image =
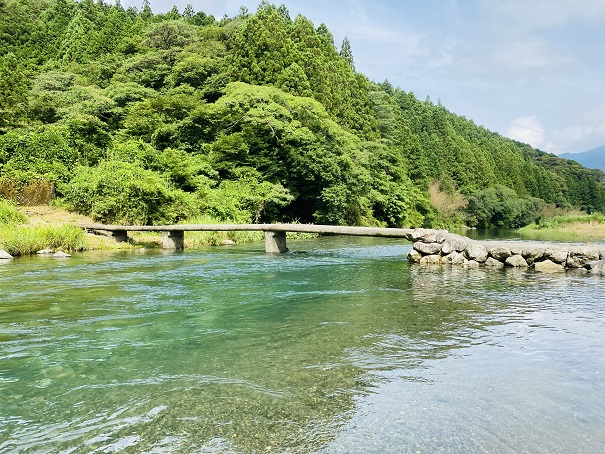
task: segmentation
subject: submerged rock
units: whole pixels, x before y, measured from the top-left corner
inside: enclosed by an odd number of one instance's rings
[[[71,257],[71,255],[62,251],[58,251],[52,255],[54,256],[52,257],[60,258],[64,258]]]
[[[442,263],[442,257],[438,255],[429,255],[422,257],[420,261],[420,265],[441,265]]]
[[[489,257],[486,261],[484,266],[498,268],[502,268],[504,267],[504,263],[492,257]]]
[[[522,256],[517,254],[507,258],[505,262],[506,267],[507,266],[520,268],[524,267],[528,267],[528,263],[527,262]]]
[[[533,263],[534,270],[542,272],[556,272],[565,271],[565,267],[559,263],[556,263],[551,260],[546,260],[542,261]]]

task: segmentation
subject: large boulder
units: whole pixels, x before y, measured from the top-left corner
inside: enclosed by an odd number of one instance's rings
[[[564,265],[566,263],[568,254],[567,250],[564,250],[560,248],[554,247],[552,248],[547,248],[544,252],[543,258],[546,260],[550,260],[555,263]]]
[[[419,241],[427,243],[443,243],[450,235],[447,230],[420,229],[415,229],[410,233],[411,241]]]
[[[454,251],[449,254],[443,257],[442,258],[444,263],[450,265],[462,265],[467,261],[463,253]]]
[[[497,260],[501,262],[503,262],[512,255],[510,248],[501,246],[498,247],[490,248],[489,252],[490,256]]]
[[[605,259],[601,260],[586,263],[583,267],[590,271],[591,274],[601,275],[605,275]]]
[[[424,255],[431,255],[438,254],[441,250],[443,246],[439,243],[427,243],[420,241],[418,241],[413,244],[413,248]]]
[[[11,259],[14,257],[11,255],[5,251],[1,249],[0,250],[0,259],[2,260]]]
[[[429,255],[422,257],[423,258],[419,261],[420,265],[441,265],[442,263],[442,257],[439,255]]]
[[[445,256],[453,252],[460,252],[464,251],[467,247],[467,241],[463,237],[458,235],[450,234],[443,243],[442,252]]]
[[[567,258],[566,267],[569,268],[582,268],[586,263],[594,261],[598,261],[600,259],[600,255],[599,251],[586,249],[575,249],[569,251]]]
[[[488,258],[485,263],[486,268],[487,267],[502,268],[504,267],[504,263],[492,257],[488,257]]]
[[[521,255],[522,255],[525,260],[527,261],[528,265],[531,265],[536,261],[543,258],[545,250],[544,248],[528,248],[523,250]]]
[[[556,272],[565,271],[565,267],[559,263],[556,263],[551,260],[543,260],[545,261],[534,262],[533,267],[536,271],[543,272]]]
[[[473,261],[477,262],[482,263],[486,261],[488,257],[488,250],[484,245],[476,243],[472,243],[467,246],[464,252],[467,259]]]
[[[423,256],[422,255],[422,254],[414,249],[413,249],[408,253],[407,260],[413,263],[419,263]]]
[[[528,267],[528,264],[526,260],[521,255],[517,254],[518,255],[513,255],[509,257],[505,260],[505,264],[506,266],[522,268],[523,267]]]

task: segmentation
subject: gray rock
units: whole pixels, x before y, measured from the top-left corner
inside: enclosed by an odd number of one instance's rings
[[[567,268],[581,268],[587,263],[592,261],[596,261],[600,259],[600,255],[598,251],[593,250],[581,249],[577,249],[573,250],[570,250],[568,254],[566,265]]]
[[[520,268],[524,267],[528,267],[528,264],[526,260],[521,255],[517,254],[509,257],[505,260],[505,265],[507,266]]]
[[[450,234],[449,233],[447,230],[437,230],[435,236],[435,242],[442,243],[448,238]]]
[[[464,252],[468,260],[475,261],[481,263],[485,262],[488,257],[488,252],[486,247],[481,244],[472,243],[468,245]]]
[[[565,264],[567,260],[568,252],[560,248],[547,248],[544,252],[543,258],[547,260],[550,260],[555,263],[560,264]]]
[[[594,262],[590,262],[590,266],[589,270],[591,274],[600,275],[605,275],[605,260],[601,260]]]
[[[71,255],[66,253],[62,251],[58,251],[52,255],[54,256],[52,257],[60,258],[64,258],[71,257]]]
[[[441,265],[442,263],[442,257],[438,255],[429,255],[422,257],[423,258],[419,261],[420,265]]]
[[[521,254],[526,261],[527,261],[528,265],[531,265],[536,261],[543,258],[545,250],[544,248],[527,248],[529,249],[524,249]]]
[[[41,255],[49,255],[54,253],[55,252],[51,249],[47,248],[40,250],[36,252],[36,254]]]
[[[488,257],[488,258],[485,263],[485,266],[490,267],[498,268],[502,268],[504,267],[504,263],[492,257]]]
[[[422,255],[422,254],[414,249],[413,249],[408,253],[407,260],[413,263],[419,263],[423,256]]]
[[[545,261],[534,262],[533,267],[536,271],[545,272],[556,272],[565,271],[565,267],[559,263],[556,263],[551,260],[543,260]]]
[[[11,259],[14,257],[5,251],[1,249],[0,250],[0,259],[4,260],[7,259]]]
[[[465,267],[472,268],[476,268],[480,267],[480,263],[478,261],[474,260],[467,260],[464,264]]]
[[[235,241],[228,239],[226,239],[221,242],[221,245],[235,245],[236,243]]]
[[[436,241],[436,230],[419,228],[412,231],[412,241],[419,241],[424,242],[431,243]]]
[[[503,262],[512,255],[512,254],[511,250],[507,247],[495,247],[489,250],[489,254],[498,261]]]
[[[583,267],[588,270],[591,270],[599,266],[599,265],[601,261],[599,260],[595,261],[594,261],[586,263]]]
[[[463,253],[458,252],[454,251],[449,254],[448,255],[443,257],[443,261],[445,264],[454,265],[462,265],[467,261]]]
[[[511,255],[522,255],[523,251],[523,246],[511,246],[510,251],[511,251]]]
[[[442,251],[444,255],[450,254],[452,252],[460,252],[464,251],[467,247],[467,242],[461,236],[457,235],[450,234],[443,244]]]
[[[425,243],[421,241],[418,241],[413,244],[413,248],[419,252],[425,255],[433,255],[439,253],[443,246],[439,243]]]

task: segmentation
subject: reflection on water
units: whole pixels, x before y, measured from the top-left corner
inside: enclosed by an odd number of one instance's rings
[[[442,268],[432,269],[410,266],[404,259],[411,246],[394,240],[335,238],[290,242],[291,249],[304,252],[269,257],[257,246],[218,248],[171,254],[85,253],[67,261],[37,258],[18,259],[0,269],[0,452],[328,452],[597,452],[605,442],[605,359],[601,349],[605,338],[604,280],[570,273],[556,276],[506,270]]]

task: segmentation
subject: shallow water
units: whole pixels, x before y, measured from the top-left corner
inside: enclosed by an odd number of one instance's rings
[[[18,259],[0,266],[0,452],[394,452],[470,452],[595,453],[605,445],[605,280],[576,273],[545,275],[528,271],[417,267],[404,261],[410,245],[397,240],[329,237],[288,243],[295,252],[277,256],[264,255],[261,245],[214,248],[178,253],[84,253],[67,260],[37,257]]]

